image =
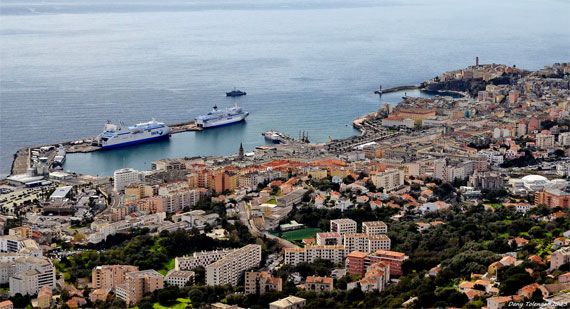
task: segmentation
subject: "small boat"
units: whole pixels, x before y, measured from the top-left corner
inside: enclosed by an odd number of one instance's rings
[[[230,91],[231,92],[226,92],[226,95],[231,97],[235,97],[239,96],[246,95],[246,92],[239,90],[238,91],[235,87],[234,90]]]

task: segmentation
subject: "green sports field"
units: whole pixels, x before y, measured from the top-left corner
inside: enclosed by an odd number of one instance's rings
[[[320,232],[322,231],[318,228],[306,228],[302,229],[283,232],[283,237],[281,238],[288,240],[288,241],[301,240],[307,238],[313,238],[317,235],[315,234]],[[279,237],[279,233],[271,233],[274,235]]]

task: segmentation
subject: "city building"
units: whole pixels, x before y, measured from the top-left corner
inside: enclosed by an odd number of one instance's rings
[[[394,190],[404,185],[404,172],[401,170],[391,168],[393,169],[386,169],[386,171],[377,173],[370,176],[371,181],[378,189],[382,189],[386,193]]]
[[[535,197],[534,202],[537,205],[543,204],[549,207],[553,208],[555,207],[570,208],[570,192],[563,191],[559,189],[546,189],[539,192],[535,193]]]
[[[125,282],[125,277],[127,273],[136,272],[140,269],[136,266],[128,265],[103,265],[101,266],[96,266],[92,271],[92,288],[97,289],[114,290],[116,286]]]
[[[468,186],[472,187],[477,190],[498,190],[504,188],[504,181],[502,176],[498,174],[489,172],[478,173],[476,172],[469,177]]]
[[[35,257],[21,257],[15,260],[15,275],[9,278],[10,296],[13,296],[19,293],[23,295],[37,295],[41,287],[48,287],[55,290],[56,284],[56,275],[55,268],[49,258],[43,257],[39,258]]]
[[[389,237],[387,235],[383,234],[379,234],[375,235],[369,235],[368,238],[368,244],[366,253],[367,252],[376,252],[379,250],[390,250],[391,248],[391,241]]]
[[[130,168],[125,168],[114,171],[113,177],[114,185],[114,190],[117,192],[121,192],[129,185],[133,183],[139,182],[140,180],[139,172],[137,170]]]
[[[269,304],[269,309],[297,309],[302,308],[306,305],[306,300],[302,298],[294,296],[288,296],[288,297],[281,299],[280,299]]]
[[[19,236],[19,237],[31,239],[32,237],[32,228],[29,226],[22,226],[20,227],[16,227],[9,229],[9,235],[14,236]]]
[[[238,249],[221,249],[223,250],[203,251],[199,252],[195,252],[191,255],[180,257],[175,257],[175,270],[191,270],[197,267],[204,267],[217,261],[221,259],[227,255],[237,250]]]
[[[362,232],[368,235],[372,235],[385,234],[387,233],[387,226],[384,222],[380,221],[368,221],[362,223]]]
[[[304,194],[308,191],[304,189],[298,189],[285,195],[281,197],[277,198],[277,205],[280,207],[291,207],[298,204],[302,201]]]
[[[353,234],[357,232],[357,224],[354,220],[345,218],[342,219],[330,220],[330,231],[338,233],[341,236],[348,233]]]
[[[435,116],[436,112],[435,110],[424,109],[420,108],[407,108],[405,109],[400,109],[398,112],[399,117],[412,119],[416,123],[421,124],[422,119],[427,119],[431,117]]]
[[[297,265],[304,262],[312,263],[315,259],[326,259],[330,260],[334,263],[343,263],[345,255],[345,250],[344,246],[310,246],[303,248],[284,248],[284,264]]]
[[[125,277],[125,283],[116,286],[115,290],[117,297],[121,298],[128,304],[136,304],[146,293],[150,293],[156,290],[164,289],[164,276],[154,270],[143,270],[145,271],[128,272]]]
[[[341,245],[342,243],[342,237],[339,233],[335,232],[327,232],[323,233],[317,233],[316,238],[316,244],[319,245],[323,246],[328,245]]]
[[[48,286],[44,286],[39,289],[39,291],[37,299],[37,303],[39,308],[50,308],[52,304],[52,288]]]
[[[557,269],[561,266],[569,262],[570,262],[570,247],[564,247],[559,249],[552,253],[551,257],[551,261],[550,270],[552,271]]]
[[[333,288],[333,278],[328,277],[308,276],[307,277],[304,285],[304,289],[308,291],[312,291],[318,293],[327,292],[331,292]]]
[[[385,262],[389,265],[390,269],[390,275],[399,276],[403,275],[402,268],[403,263],[407,258],[404,253],[392,251],[384,250],[381,250],[369,255],[370,264],[380,261]]]
[[[214,263],[206,266],[206,285],[221,285],[228,284],[237,285],[244,272],[249,269],[256,267],[258,267],[261,261],[261,246],[259,245],[251,244],[236,250],[225,256],[221,259]]]
[[[184,271],[172,269],[165,275],[164,279],[165,283],[166,283],[171,286],[177,286],[181,288],[185,286],[188,286],[193,284],[194,283],[195,273],[192,271]]]
[[[536,135],[536,146],[539,148],[543,149],[547,149],[553,147],[554,147],[554,142],[555,140],[554,135],[550,134],[550,132],[546,131],[544,131]]]
[[[390,273],[389,264],[384,262],[377,262],[372,264],[367,267],[364,276],[361,280],[355,282],[351,282],[347,284],[347,290],[351,290],[360,286],[360,289],[364,292],[370,292],[375,290],[379,291],[383,291],[387,286],[390,279]]]
[[[262,272],[247,271],[245,274],[245,294],[263,294],[269,291],[282,291],[282,279],[277,277],[273,277],[267,272]]]

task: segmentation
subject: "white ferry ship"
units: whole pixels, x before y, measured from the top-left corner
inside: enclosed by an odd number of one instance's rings
[[[217,106],[214,106],[212,111],[207,114],[199,116],[195,118],[196,124],[198,127],[205,128],[209,128],[226,125],[242,121],[249,115],[249,112],[244,111],[236,105],[232,107],[219,110]]]
[[[171,128],[161,122],[158,122],[153,119],[151,122],[139,123],[133,126],[126,126],[121,121],[119,125],[112,124],[109,120],[105,126],[104,130],[96,139],[95,143],[104,149],[113,148],[148,142],[169,137],[170,136]]]

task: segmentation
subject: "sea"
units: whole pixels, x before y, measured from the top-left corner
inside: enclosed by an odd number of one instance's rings
[[[446,0],[187,0],[1,0],[0,5],[0,173],[9,174],[13,155],[19,148],[85,138],[99,134],[107,120],[129,124],[155,119],[168,123],[187,121],[210,110],[215,105],[222,108],[237,104],[251,113],[246,122],[204,131],[175,134],[168,140],[114,150],[68,155],[63,169],[85,174],[109,176],[118,168],[150,169],[152,161],[164,158],[235,154],[241,142],[247,152],[265,143],[261,133],[272,128],[297,138],[304,130],[312,142],[323,142],[359,134],[350,126],[353,119],[376,110],[383,103],[397,104],[403,95],[428,96],[433,94],[410,91],[377,96],[373,92],[380,86],[416,85],[447,71],[473,65],[478,55],[481,63],[502,63],[532,70],[557,62],[570,62],[570,2],[566,0],[488,0],[468,1]],[[235,87],[248,92],[246,96],[232,99],[224,95]]]

